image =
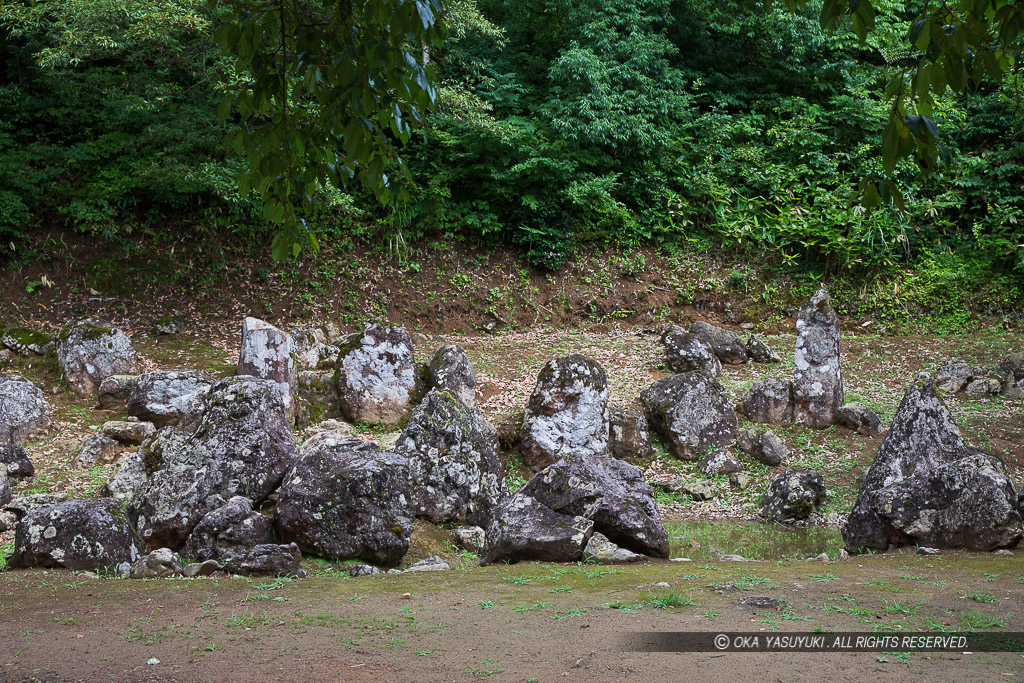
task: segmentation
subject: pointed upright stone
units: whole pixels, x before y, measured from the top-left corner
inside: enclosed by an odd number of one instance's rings
[[[236,374],[252,376],[272,381],[282,397],[286,415],[291,423],[294,423],[296,412],[295,394],[297,381],[297,368],[293,341],[290,335],[266,322],[252,317],[247,317],[243,323],[241,345]]]
[[[816,428],[826,428],[835,421],[838,410],[845,403],[840,361],[839,330],[838,318],[832,307],[828,291],[823,288],[817,291],[805,305],[800,308],[796,324],[797,336],[795,355],[795,374],[793,386],[794,404],[794,420],[796,424]]]

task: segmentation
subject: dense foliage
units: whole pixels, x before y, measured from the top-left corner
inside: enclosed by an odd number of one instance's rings
[[[926,134],[936,129],[951,161],[923,177],[914,156],[888,158],[878,153],[892,114],[891,82],[907,78],[908,33],[922,3],[872,2],[874,30],[841,20],[832,32],[820,27],[821,3],[807,2],[794,12],[753,0],[606,0],[597,4],[552,0],[484,0],[447,3],[449,35],[443,46],[389,43],[394,59],[414,59],[396,79],[379,85],[383,99],[414,119],[424,107],[423,62],[436,69],[437,103],[423,136],[362,111],[374,137],[363,143],[340,123],[351,120],[359,87],[338,92],[317,87],[325,65],[309,57],[335,35],[290,33],[280,92],[254,93],[243,69],[261,68],[274,77],[277,63],[251,48],[267,37],[238,40],[247,23],[282,21],[278,3],[265,3],[263,15],[233,15],[233,28],[213,34],[220,17],[198,0],[139,3],[134,0],[25,1],[0,3],[0,238],[13,249],[31,226],[60,224],[111,238],[144,224],[174,231],[197,221],[218,220],[246,237],[261,239],[282,215],[323,235],[371,234],[411,240],[438,233],[485,244],[516,243],[533,264],[556,269],[577,245],[601,243],[730,249],[832,272],[877,272],[900,264],[977,263],[995,271],[1024,274],[1024,172],[1024,130],[1016,69],[967,68],[955,91],[928,89]],[[412,137],[402,154],[410,171],[410,202],[382,209],[380,183],[331,188],[375,142],[385,145]],[[857,200],[865,178],[891,180],[903,191],[903,209],[885,201],[886,184],[871,184],[873,211]],[[383,146],[364,167],[380,178],[397,157]],[[278,169],[267,152],[283,145],[300,152]],[[335,139],[339,155],[305,160],[305,144],[322,151]],[[367,45],[347,34],[336,50],[349,55]],[[274,128],[293,112],[301,123],[285,136]],[[387,99],[410,82],[422,86],[418,96]],[[293,230],[278,245],[302,244],[306,232]],[[371,74],[351,74],[336,63],[351,84],[374,80]],[[268,194],[279,199],[278,209],[265,213]],[[228,94],[236,109],[217,113]],[[1007,65],[1020,55],[1002,51]],[[283,16],[286,27],[303,17]],[[230,155],[223,142],[234,134]]]

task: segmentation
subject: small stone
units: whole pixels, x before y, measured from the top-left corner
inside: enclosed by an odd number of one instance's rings
[[[753,480],[753,478],[748,474],[740,472],[735,472],[729,475],[729,482],[732,487],[740,491],[745,490],[749,487]]]
[[[148,665],[156,665],[160,664],[160,660],[154,657],[155,658],[150,658],[147,662]]]
[[[129,572],[129,577],[133,579],[164,578],[182,574],[183,570],[178,558],[173,551],[167,548],[160,548],[151,552],[134,563]]]
[[[642,555],[620,547],[598,532],[594,532],[584,550],[584,560],[588,559],[601,564],[617,564],[634,562],[643,559]]]
[[[746,344],[746,351],[751,360],[758,363],[777,363],[781,360],[777,354],[766,342],[756,335],[751,335]]]
[[[349,575],[353,577],[357,577],[373,575],[378,575],[383,573],[380,569],[372,565],[366,564],[354,564],[349,567]]]
[[[221,565],[217,560],[210,559],[203,562],[191,563],[186,565],[183,570],[183,576],[190,578],[205,576],[209,576],[220,569]]]
[[[742,465],[730,455],[728,451],[724,450],[718,450],[708,454],[697,463],[698,469],[706,476],[711,477],[729,474],[736,473],[742,470]]]
[[[86,439],[79,453],[74,460],[74,466],[81,469],[108,464],[116,462],[124,451],[124,447],[117,441],[102,434],[93,434]]]
[[[702,501],[709,500],[715,497],[715,491],[710,483],[701,481],[690,482],[683,485],[680,490],[691,497],[694,501]]]
[[[455,529],[456,545],[459,547],[471,552],[479,552],[483,546],[485,541],[485,533],[484,529],[478,526],[462,526]]]
[[[992,553],[996,556],[1007,557],[1014,556],[1014,554],[1011,550],[1007,549],[1000,549]]]
[[[446,571],[451,569],[450,563],[437,556],[431,556],[412,565],[405,570],[406,572],[429,571]]]
[[[671,558],[670,561],[675,562],[680,562],[684,563],[688,562],[692,562],[692,558],[681,557],[677,557],[679,558]]]
[[[757,596],[742,600],[739,604],[741,607],[749,611],[778,610],[784,608],[784,603],[767,596]]]
[[[666,582],[662,581],[660,581],[653,584],[652,583],[653,587],[664,588],[669,588],[670,584]]]
[[[827,553],[824,552],[814,557],[807,558],[806,562],[818,562],[827,563],[830,561]]]
[[[842,548],[837,552],[836,562],[840,562],[845,561],[849,559],[849,553],[844,549],[846,548]]]
[[[407,592],[402,594],[401,599],[406,600],[411,600],[412,597],[411,593]]]
[[[916,554],[921,555],[939,555],[940,551],[935,548],[922,546],[917,549]]]
[[[141,445],[144,440],[155,433],[155,427],[153,423],[141,421],[137,418],[132,416],[123,420],[108,421],[101,426],[100,434],[110,438],[125,446]]]
[[[748,562],[749,560],[741,555],[735,554],[726,554],[719,557],[720,561],[725,562]]]

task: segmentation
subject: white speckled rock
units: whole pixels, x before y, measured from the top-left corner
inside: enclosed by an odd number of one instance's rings
[[[936,388],[944,393],[955,394],[963,390],[973,378],[973,370],[967,362],[957,357],[946,362],[936,370],[934,377]]]
[[[786,523],[806,519],[826,501],[827,495],[824,483],[820,475],[813,471],[797,467],[788,469],[771,482],[762,499],[760,514],[766,521]]]
[[[27,379],[18,375],[0,375],[0,443],[16,443],[25,439],[35,430],[48,425],[50,408],[43,395],[42,391]]]
[[[704,372],[694,371],[659,380],[640,395],[650,425],[661,437],[666,449],[672,456],[682,460],[695,461],[707,453],[709,448],[718,448],[733,442],[738,426],[736,416],[723,386],[715,379]]]
[[[585,546],[591,535],[594,523],[584,517],[562,514],[554,511],[527,495],[520,492],[507,499],[499,506],[487,531],[481,559],[481,565],[499,562],[537,561],[542,562],[572,562],[580,560]]]
[[[865,477],[856,502],[843,531],[846,547],[851,553],[865,548],[884,550],[890,545],[918,544],[934,547],[962,547],[974,550],[991,550],[1015,545],[1024,535],[1017,493],[998,459],[967,447],[929,376],[923,372],[907,390],[892,423]]]
[[[214,381],[209,375],[200,371],[192,370],[151,371],[138,376],[134,384],[126,406],[128,414],[153,423],[156,427],[170,426],[180,426],[184,423],[198,424],[196,412]]]
[[[661,339],[666,355],[666,364],[672,372],[681,373],[700,370],[717,377],[722,373],[722,365],[709,342],[702,338],[688,332],[676,325],[670,325],[663,333]]]
[[[111,571],[124,574],[141,555],[141,546],[138,536],[132,531],[127,515],[111,497],[87,500],[72,500],[35,510],[25,515],[17,527],[14,552],[10,557],[10,567],[63,567],[74,570]]]
[[[793,382],[789,380],[777,379],[769,379],[757,382],[750,388],[742,400],[741,409],[744,415],[753,422],[772,424],[783,424],[792,422],[793,416]]]
[[[242,326],[242,337],[236,374],[241,375],[248,375],[273,382],[282,397],[286,415],[293,425],[297,406],[294,399],[298,370],[294,353],[294,346],[291,336],[266,322],[252,317],[247,317]]]
[[[116,462],[125,449],[119,442],[101,433],[96,433],[86,438],[73,463],[76,468],[84,469]]]
[[[57,359],[66,380],[76,393],[84,397],[96,395],[101,384],[107,378],[115,375],[136,374],[138,370],[137,355],[131,340],[126,334],[108,322],[89,318],[68,323],[58,334]]]
[[[797,337],[795,356],[795,372],[793,385],[794,407],[794,420],[796,424],[816,428],[826,428],[835,422],[837,412],[845,402],[840,360],[840,343],[838,318],[832,308],[827,290],[823,288],[817,291],[805,305],[801,307],[796,321]]]
[[[143,456],[140,450],[126,455],[115,473],[103,488],[102,494],[110,497],[123,504],[128,504],[149,478],[145,468]]]
[[[601,364],[578,355],[572,355],[547,362],[539,374],[535,388],[528,402],[523,421],[521,445],[524,461],[534,470],[542,469],[568,454],[607,454],[609,446],[609,422],[607,378]]]
[[[599,532],[594,532],[584,550],[584,559],[602,564],[619,564],[635,562],[644,559],[643,555],[621,548]]]
[[[361,335],[341,346],[336,369],[336,379],[341,412],[346,420],[392,425],[401,423],[408,417],[422,393],[418,380],[412,343],[409,333],[403,328],[368,324]]]
[[[476,386],[476,375],[471,363],[463,348],[456,344],[445,344],[438,348],[427,367],[427,380],[430,387],[451,391],[465,404],[470,407],[475,406]]]

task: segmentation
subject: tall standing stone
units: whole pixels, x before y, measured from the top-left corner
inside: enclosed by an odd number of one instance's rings
[[[418,380],[411,336],[403,327],[373,324],[365,327],[361,335],[354,335],[352,340],[342,346],[338,358],[335,375],[341,413],[347,421],[395,425],[406,420],[422,394]]]
[[[607,454],[609,442],[609,416],[607,378],[604,370],[599,363],[579,355],[571,355],[548,362],[540,372],[524,416],[521,447],[525,462],[534,470],[542,469],[569,453],[590,455]]]
[[[242,338],[236,374],[252,376],[272,381],[282,396],[286,415],[290,422],[294,423],[296,412],[295,394],[297,381],[297,370],[293,340],[287,333],[259,319],[247,317],[242,325]]]
[[[805,305],[800,308],[796,324],[797,336],[795,355],[795,374],[793,387],[795,424],[816,428],[826,428],[834,422],[839,408],[845,403],[840,362],[839,331],[838,317],[832,307],[828,291],[823,288],[817,291]]]

